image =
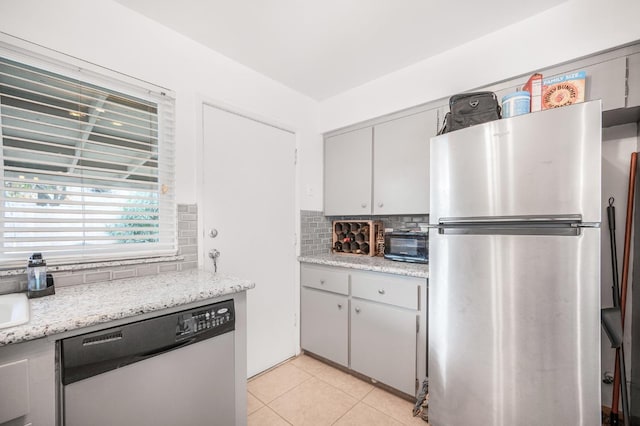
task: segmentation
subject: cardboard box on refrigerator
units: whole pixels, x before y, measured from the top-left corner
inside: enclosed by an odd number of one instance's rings
[[[530,104],[530,112],[540,111],[542,108],[542,96],[543,76],[539,73],[534,73],[529,79],[522,88],[522,91],[526,91],[530,93],[531,97]]]
[[[542,109],[547,109],[561,107],[585,101],[586,71],[580,71],[549,78],[543,79],[542,96]]]

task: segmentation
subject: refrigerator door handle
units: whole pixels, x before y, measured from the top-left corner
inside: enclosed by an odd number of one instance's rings
[[[568,215],[566,216],[558,216],[540,217],[536,216],[520,217],[463,218],[441,218],[438,224],[430,225],[431,228],[436,229],[439,234],[468,235],[539,235],[562,236],[579,236],[583,228],[598,228],[600,223],[593,223],[581,222],[581,215]]]
[[[566,226],[537,226],[533,227],[513,226],[499,226],[494,227],[486,226],[459,226],[451,225],[449,226],[442,226],[436,227],[439,234],[452,235],[526,235],[549,236],[581,236],[582,227]]]
[[[480,226],[485,225],[493,226],[500,225],[516,225],[520,226],[537,225],[544,225],[542,224],[555,225],[575,226],[582,223],[582,216],[578,214],[571,215],[526,216],[503,216],[481,217],[451,217],[439,218],[438,225],[462,225],[467,224]]]

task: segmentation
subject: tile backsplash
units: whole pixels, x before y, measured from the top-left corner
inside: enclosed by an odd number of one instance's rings
[[[177,209],[177,233],[178,251],[176,255],[157,259],[147,259],[135,261],[122,261],[102,262],[80,269],[70,270],[61,266],[57,272],[55,265],[47,271],[53,275],[56,287],[90,283],[117,279],[160,274],[164,272],[179,271],[196,268],[198,264],[197,209],[197,204],[178,204]],[[22,273],[0,276],[0,294],[22,291],[26,291],[26,275]]]
[[[330,253],[332,244],[332,222],[335,220],[379,220],[383,222],[385,228],[402,229],[400,228],[415,229],[428,226],[429,215],[410,215],[376,216],[324,216],[322,211],[300,210],[301,226],[301,237],[300,256],[310,256]]]

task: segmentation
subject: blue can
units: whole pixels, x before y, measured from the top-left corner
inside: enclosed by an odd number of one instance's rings
[[[504,96],[502,99],[502,117],[505,118],[513,117],[519,115],[525,114],[530,112],[530,101],[531,97],[529,92],[525,91],[519,91]]]

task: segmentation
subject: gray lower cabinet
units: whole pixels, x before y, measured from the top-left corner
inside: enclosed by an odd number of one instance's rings
[[[356,371],[368,376],[410,395],[415,394],[416,368],[416,312],[410,310],[360,299],[353,298],[351,310],[351,368]]]
[[[46,339],[34,341],[0,347],[0,425],[5,426],[26,426],[33,425],[52,426],[56,424],[55,409],[55,343]]]
[[[426,375],[426,363],[427,346],[426,279],[376,272],[362,271],[348,268],[308,264],[301,264],[301,348],[337,363],[410,395],[416,395],[416,386]]]
[[[348,307],[349,301],[347,296],[302,286],[301,291],[301,346],[305,349],[348,368],[348,321],[349,311]]]

